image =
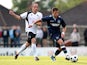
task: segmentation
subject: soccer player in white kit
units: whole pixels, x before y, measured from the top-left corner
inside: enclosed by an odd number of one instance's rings
[[[11,9],[9,12],[9,14],[13,16],[17,19],[19,20],[24,19],[25,19],[25,31],[27,34],[28,39],[27,40],[25,43],[25,44],[22,45],[20,49],[16,51],[15,59],[17,59],[19,54],[23,51],[29,46],[31,45],[31,49],[36,61],[40,60],[39,59],[37,56],[36,47],[36,38],[35,38],[37,30],[37,22],[36,21],[41,19],[43,15],[42,14],[42,13],[38,11],[38,4],[35,2],[33,2],[32,5],[31,10],[32,8],[32,11],[28,13],[28,12],[23,13],[19,15],[15,14]],[[27,21],[26,19],[27,17]],[[40,23],[39,22],[39,24],[40,24]]]

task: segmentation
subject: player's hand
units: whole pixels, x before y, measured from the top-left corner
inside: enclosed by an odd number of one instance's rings
[[[12,15],[14,15],[14,11],[10,10],[9,9],[9,14]]]
[[[63,31],[61,34],[62,39],[63,38],[65,37],[65,33]]]

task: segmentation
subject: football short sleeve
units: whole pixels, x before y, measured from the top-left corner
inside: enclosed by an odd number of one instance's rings
[[[27,15],[27,12],[21,14],[20,15],[22,19],[26,19]]]

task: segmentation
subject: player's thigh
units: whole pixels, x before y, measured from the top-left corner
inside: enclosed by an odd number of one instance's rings
[[[31,43],[36,41],[35,37],[36,35],[37,34],[33,34],[31,31],[30,33],[29,31],[28,36],[27,42],[31,44]]]

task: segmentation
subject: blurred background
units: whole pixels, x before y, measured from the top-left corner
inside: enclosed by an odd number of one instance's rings
[[[65,39],[66,41],[67,39],[66,44],[64,45],[68,46],[73,47],[71,46],[80,47],[86,47],[87,45],[87,0],[8,0],[8,2],[5,0],[0,0],[0,48],[9,47],[13,48],[15,47],[19,47],[25,42],[27,38],[26,39],[25,27],[24,29],[25,25],[25,24],[24,20],[19,21],[17,20],[8,13],[10,8],[11,9],[15,12],[15,13],[20,14],[26,11],[28,11],[28,6],[34,1],[38,2],[39,6],[39,10],[43,13],[44,16],[49,15],[50,15],[51,11],[52,6],[53,7],[57,7],[60,11],[60,14],[63,18],[65,21],[67,25],[67,29]],[[56,45],[52,43],[54,42],[49,38],[49,37],[47,28],[46,23],[42,23],[44,24],[42,26],[38,26],[37,37],[36,35],[37,41],[37,47],[53,47]],[[67,42],[68,40],[72,40],[73,43],[69,42]],[[75,32],[77,34],[72,34]]]

